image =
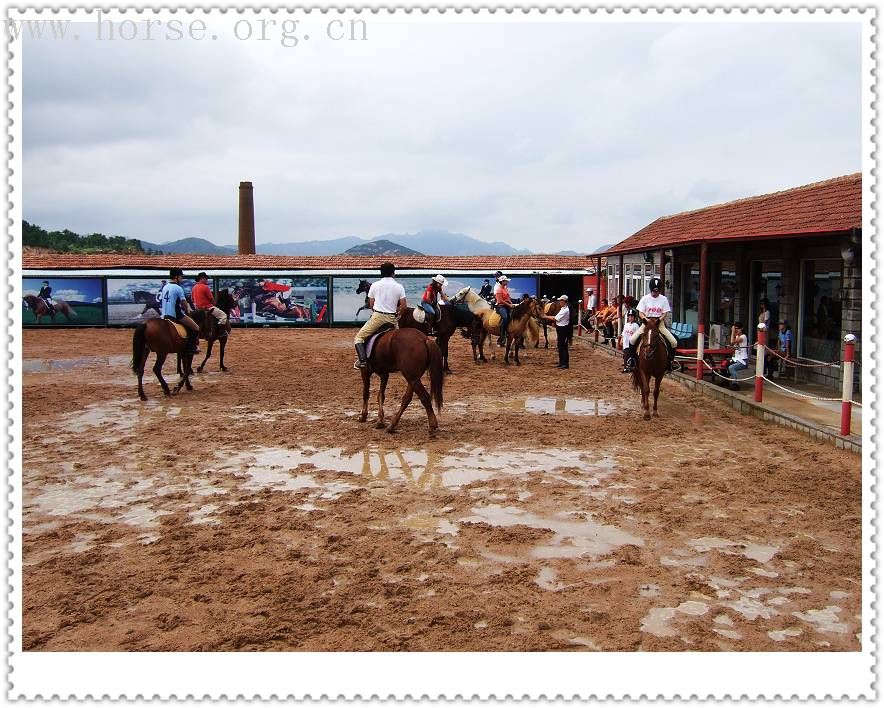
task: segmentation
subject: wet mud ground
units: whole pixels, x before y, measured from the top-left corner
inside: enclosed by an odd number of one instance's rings
[[[148,403],[139,402],[129,365],[132,330],[25,331],[23,406],[23,646],[25,650],[599,650],[844,651],[861,649],[860,457],[734,412],[666,381],[661,396],[661,419],[642,422],[637,398],[613,359],[575,344],[569,372],[555,370],[555,347],[527,351],[522,366],[473,365],[467,341],[454,337],[439,434],[429,438],[424,411],[415,399],[394,436],[355,420],[362,402],[349,330],[234,330],[226,357],[229,373],[218,372],[217,350],[193,390],[165,400],[155,379],[145,376]],[[387,415],[394,413],[405,384],[394,374],[388,390]]]

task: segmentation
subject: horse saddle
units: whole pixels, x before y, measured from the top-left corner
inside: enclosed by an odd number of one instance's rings
[[[418,324],[422,324],[426,322],[427,313],[422,307],[418,306],[413,309],[412,314],[413,318]]]
[[[369,337],[366,343],[366,358],[370,358],[372,354],[375,345],[378,340],[390,331],[395,329],[395,326],[391,324],[385,324],[379,331]]]
[[[183,339],[187,339],[187,332],[186,328],[182,325],[171,320],[164,320],[172,327],[173,327],[178,336]]]
[[[492,328],[499,327],[501,322],[501,318],[498,312],[494,311],[488,316],[487,321],[488,326]]]

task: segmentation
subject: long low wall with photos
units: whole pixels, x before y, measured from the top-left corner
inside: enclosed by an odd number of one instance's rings
[[[367,321],[371,313],[367,308],[368,286],[379,277],[374,273],[340,276],[292,274],[260,277],[251,273],[247,275],[225,275],[208,278],[216,296],[223,288],[232,294],[236,304],[230,316],[233,326],[352,326]],[[35,274],[22,278],[23,327],[34,327],[135,326],[147,318],[159,316],[158,295],[167,280],[152,271],[143,275],[62,276]],[[449,275],[445,294],[452,296],[466,286],[479,292],[485,280],[493,278],[491,274]],[[404,285],[408,304],[418,304],[431,277],[424,275],[403,275],[396,278]],[[538,275],[513,275],[509,284],[511,296],[515,299],[525,294],[538,295]],[[56,310],[55,318],[41,313],[42,307],[35,299],[45,281],[49,281]],[[185,279],[181,284],[189,301],[194,279]],[[574,274],[575,280],[582,284],[582,275]]]

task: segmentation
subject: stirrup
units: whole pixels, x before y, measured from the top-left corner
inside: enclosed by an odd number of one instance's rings
[[[354,369],[361,370],[367,368],[367,362],[364,362],[360,360],[358,360],[354,362],[353,367]]]

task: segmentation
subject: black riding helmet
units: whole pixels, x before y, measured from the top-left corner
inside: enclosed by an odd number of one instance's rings
[[[173,279],[179,276],[183,277],[184,275],[183,270],[179,268],[173,268],[171,269],[170,270],[170,278]]]
[[[651,291],[656,290],[662,292],[662,281],[658,278],[654,277],[649,280],[649,290]]]

